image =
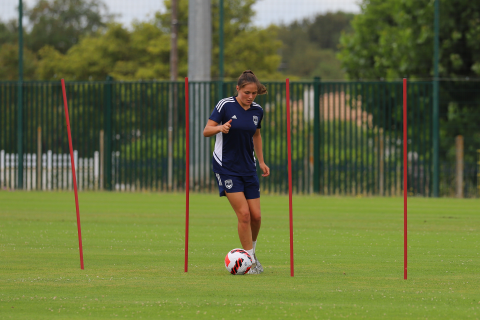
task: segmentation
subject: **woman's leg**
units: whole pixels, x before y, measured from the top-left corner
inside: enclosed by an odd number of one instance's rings
[[[252,241],[256,241],[258,236],[261,225],[261,217],[260,202],[260,198],[255,198],[257,199],[248,199],[247,202],[249,207],[250,215],[250,220],[252,237]]]
[[[228,199],[237,216],[238,222],[238,232],[241,244],[244,250],[251,250],[253,247],[252,238],[251,215],[249,205],[245,196],[243,192],[229,193],[225,192]]]
[[[251,224],[252,236],[252,240],[256,243],[260,228],[261,224],[261,223],[260,198],[252,199],[247,200],[249,206],[250,212]],[[256,267],[257,273],[261,273],[264,271],[263,267],[259,261],[258,260],[255,253],[255,247],[253,251],[254,259],[256,262]]]

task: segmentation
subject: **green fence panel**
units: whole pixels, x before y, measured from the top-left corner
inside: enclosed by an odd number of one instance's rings
[[[298,194],[353,195],[375,195],[388,196],[401,195],[403,188],[403,94],[401,82],[323,82],[318,78],[311,81],[290,81],[293,193]],[[137,191],[142,190],[182,192],[185,187],[185,83],[167,81],[121,82],[108,79],[102,82],[66,82],[79,190],[98,190]],[[68,143],[60,82],[25,82],[23,89],[23,115],[24,189],[57,190],[72,190]],[[432,111],[432,82],[410,81],[408,86],[408,190],[410,195],[433,196]],[[193,190],[201,192],[216,192],[216,182],[211,169],[211,160],[215,139],[203,137],[203,129],[222,91],[226,97],[234,95],[236,82],[190,82],[190,185]],[[286,82],[266,82],[268,94],[257,97],[256,101],[263,107],[265,113],[261,129],[265,161],[271,169],[271,177],[260,179],[262,192],[284,194],[288,193],[286,110]],[[17,82],[0,82],[0,188],[17,189]],[[441,164],[441,195],[451,195],[454,172],[454,163],[447,161]],[[477,171],[473,162],[465,166],[465,196],[474,196]],[[466,137],[469,149],[475,150],[479,147]],[[475,86],[458,86],[466,90],[474,90]],[[448,100],[463,98],[461,94]]]
[[[403,95],[402,83],[371,82],[345,83],[334,83],[322,82],[320,103],[321,161],[321,193],[328,194],[400,195],[403,188],[402,182],[403,162]],[[408,85],[408,173],[409,189],[412,193],[429,196],[431,188],[431,83],[415,82]]]

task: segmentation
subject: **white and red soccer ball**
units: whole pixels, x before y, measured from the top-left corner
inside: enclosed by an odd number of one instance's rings
[[[247,273],[250,269],[252,265],[252,258],[249,253],[245,250],[237,248],[232,250],[228,252],[225,258],[225,266],[230,273],[234,275],[242,275]]]

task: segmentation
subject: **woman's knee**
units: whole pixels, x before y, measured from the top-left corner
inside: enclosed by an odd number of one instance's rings
[[[241,223],[250,223],[251,219],[250,211],[248,210],[239,210],[237,213],[238,221]]]
[[[260,211],[256,212],[252,211],[250,215],[250,218],[253,223],[257,223],[261,222],[261,213]]]

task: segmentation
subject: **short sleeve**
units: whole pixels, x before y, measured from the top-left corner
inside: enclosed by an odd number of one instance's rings
[[[257,127],[257,129],[260,129],[261,128],[261,124],[263,119],[263,112],[262,112],[259,119]]]
[[[219,124],[221,124],[225,113],[225,108],[223,108],[224,101],[222,99],[215,107],[212,112],[209,118],[209,119],[214,121]]]

